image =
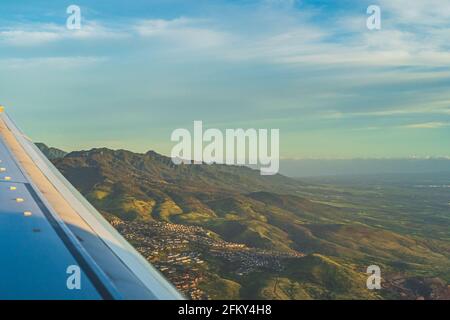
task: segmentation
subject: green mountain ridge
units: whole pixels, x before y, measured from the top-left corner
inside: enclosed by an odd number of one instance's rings
[[[45,154],[48,159],[55,159],[64,157],[64,156],[68,153],[64,151],[56,148],[50,147],[49,147],[43,143],[36,143],[36,146]]]

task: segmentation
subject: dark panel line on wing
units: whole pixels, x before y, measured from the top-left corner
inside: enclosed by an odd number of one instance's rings
[[[108,300],[112,300],[115,298],[113,296],[93,269],[83,256],[77,249],[68,236],[61,227],[53,216],[49,210],[42,201],[34,189],[29,183],[25,183],[26,188],[30,193],[32,197],[43,213],[61,240],[77,262],[81,269],[85,272],[87,276],[99,293],[103,299]]]

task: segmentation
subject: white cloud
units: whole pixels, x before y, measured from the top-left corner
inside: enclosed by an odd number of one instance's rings
[[[396,0],[395,1],[389,0],[378,0],[383,12],[389,13],[392,16],[392,20],[398,24],[414,25],[415,26],[422,25],[435,26],[442,23],[450,23],[450,2],[446,0],[428,0],[424,1]]]
[[[27,70],[31,68],[42,68],[46,69],[53,68],[58,69],[77,68],[87,66],[108,60],[104,57],[79,56],[71,57],[66,57],[50,57],[28,58],[16,58],[0,59],[0,70],[11,69],[20,69]]]
[[[448,66],[450,62],[450,53],[448,49],[450,38],[450,4],[447,0],[413,1],[382,1],[381,5],[383,13],[383,26],[381,31],[368,31],[365,22],[366,16],[364,10],[358,15],[337,16],[335,20],[322,23],[324,13],[319,10],[292,10],[285,12],[268,12],[277,16],[276,20],[259,17],[262,21],[273,25],[267,25],[264,32],[243,38],[234,34],[237,41],[223,50],[222,57],[237,60],[259,60],[271,63],[285,64],[295,66],[325,66],[329,67],[358,66],[426,66]],[[285,1],[269,0],[265,3],[284,3]],[[245,24],[253,21],[250,14],[249,19]]]
[[[52,24],[33,24],[0,30],[0,45],[23,46],[34,46],[68,39],[79,40],[104,40],[139,36],[135,40],[158,41],[162,50],[169,48],[192,50],[198,49],[219,59],[238,61],[255,61],[296,66],[325,66],[329,68],[335,66],[446,66],[450,64],[450,53],[447,48],[450,40],[450,32],[439,24],[440,19],[450,21],[450,5],[446,1],[432,0],[420,4],[401,1],[381,1],[382,12],[389,11],[394,17],[383,17],[383,30],[370,33],[365,26],[365,14],[340,17],[325,26],[319,23],[321,11],[294,10],[278,11],[267,10],[250,12],[246,20],[218,21],[199,19],[180,18],[169,20],[162,19],[142,20],[112,27],[107,27],[95,21],[83,24],[82,29],[77,31],[68,30],[63,26]],[[417,23],[421,25],[437,14],[438,21],[422,30],[406,31],[398,26],[403,23]],[[293,7],[295,0],[264,0],[263,5]]]
[[[63,26],[55,24],[34,24],[11,26],[0,31],[0,45],[6,45],[10,46],[23,47],[44,45],[63,40],[86,40],[109,39],[116,39],[125,37],[127,34],[118,30],[114,30],[94,21],[92,22],[83,24],[81,30],[69,30]]]
[[[15,46],[32,46],[49,43],[50,42],[56,41],[62,38],[60,34],[54,32],[46,31],[36,31],[14,30],[8,30],[4,31],[0,31],[0,43]]]
[[[397,107],[390,108],[383,110],[374,110],[355,112],[341,112],[337,111],[325,113],[320,117],[324,118],[331,118],[338,119],[342,118],[361,117],[388,117],[392,116],[415,115],[444,115],[442,116],[450,115],[450,100],[439,100],[433,101],[429,97],[429,101],[423,104],[418,103],[401,108]]]
[[[419,123],[406,125],[402,126],[403,128],[416,129],[435,129],[450,126],[450,123],[442,122],[428,122],[424,123]]]
[[[145,38],[152,39],[156,39],[167,42],[171,45],[178,45],[197,48],[201,48],[216,47],[225,45],[229,39],[227,33],[221,31],[215,30],[204,21],[184,18],[177,18],[179,19],[167,20],[162,19],[150,20],[143,20],[136,23],[133,27],[137,34]]]

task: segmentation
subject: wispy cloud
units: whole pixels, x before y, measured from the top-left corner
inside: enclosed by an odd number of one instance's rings
[[[107,27],[98,22],[92,21],[83,25],[81,30],[69,30],[64,26],[52,23],[50,24],[35,23],[15,25],[2,28],[0,31],[0,46],[7,46],[28,47],[45,45],[63,40],[102,40],[119,39],[127,36],[127,33],[117,29]]]
[[[450,3],[445,0],[434,0],[420,1],[398,0],[394,1],[388,0],[379,0],[380,5],[386,12],[391,14],[392,19],[397,25],[404,24],[402,25],[426,26],[435,28],[435,27],[443,23],[450,24]]]
[[[169,2],[184,5],[167,7],[164,1],[153,1],[155,11],[139,10],[141,4],[131,4],[126,8],[112,0],[106,17],[101,5],[92,2],[93,11],[85,13],[81,31],[69,31],[52,16],[48,23],[24,22],[23,17],[0,26],[0,71],[18,70],[15,79],[1,79],[2,98],[10,96],[17,104],[36,105],[36,101],[57,111],[69,106],[63,101],[73,101],[73,88],[90,88],[79,92],[77,105],[94,106],[91,111],[107,115],[111,105],[127,106],[126,117],[117,115],[123,126],[133,127],[128,143],[150,136],[164,137],[168,134],[158,129],[176,123],[189,123],[194,115],[225,122],[231,127],[235,124],[273,126],[286,132],[284,144],[291,154],[306,153],[323,155],[329,151],[331,155],[395,154],[399,155],[412,154],[417,146],[427,153],[442,153],[443,143],[425,139],[410,147],[392,138],[404,139],[411,134],[435,136],[448,130],[411,130],[420,129],[447,128],[450,121],[450,93],[447,89],[450,84],[450,2],[446,0],[413,1],[401,0],[378,0],[382,10],[382,30],[369,32],[366,27],[366,1],[351,0],[343,2],[302,0],[216,1],[206,4],[202,1],[176,0]],[[55,87],[59,88],[54,104],[48,103],[49,94]],[[98,127],[93,127],[91,140],[95,141]],[[36,89],[36,78],[40,81],[45,90]],[[167,145],[166,141],[154,139],[156,144]],[[143,119],[152,123],[136,126]],[[175,121],[172,110],[178,110]],[[63,124],[68,119],[54,121]]]
[[[49,70],[50,69],[65,69],[86,67],[103,62],[107,61],[107,57],[91,56],[70,56],[72,57],[65,56],[55,57],[44,57],[22,58],[12,58],[0,59],[0,69],[5,70],[14,69],[29,70],[33,68],[45,69]]]
[[[268,10],[249,12],[247,20],[229,24],[211,19],[181,17],[172,19],[141,19],[111,26],[107,26],[98,21],[91,21],[83,24],[81,30],[67,30],[64,26],[53,24],[35,24],[10,26],[0,30],[0,45],[21,46],[37,46],[64,40],[106,40],[136,37],[144,39],[160,41],[164,46],[189,49],[196,48],[201,49],[207,54],[212,54],[218,59],[237,61],[257,61],[301,67],[315,65],[323,67],[364,66],[445,66],[450,64],[450,53],[448,49],[449,32],[433,24],[425,23],[436,16],[444,21],[450,21],[449,9],[450,5],[438,0],[420,4],[401,1],[382,1],[383,17],[383,30],[370,33],[365,27],[365,14],[339,16],[334,23],[325,25],[318,23],[324,14],[321,10],[296,10],[294,0],[264,0],[261,7],[281,7],[287,10],[275,11]],[[400,25],[413,22],[419,29],[404,30]],[[251,24],[261,31],[241,32]]]
[[[428,122],[424,123],[420,123],[412,124],[401,126],[402,128],[415,129],[435,129],[450,126],[450,123],[444,122]]]
[[[200,19],[189,19],[181,17],[180,18],[169,20],[162,19],[142,20],[135,23],[130,31],[136,31],[137,34],[147,39],[157,39],[165,42],[169,45],[202,48],[207,48],[223,46],[230,40],[230,35],[224,31],[216,30],[207,24],[207,21]]]
[[[7,45],[18,46],[31,46],[49,43],[61,39],[61,35],[55,32],[47,31],[36,31],[14,30],[0,31],[0,42]]]

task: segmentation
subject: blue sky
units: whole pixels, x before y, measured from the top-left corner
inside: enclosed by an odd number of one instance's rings
[[[38,141],[69,150],[102,146],[143,151],[152,149],[168,155],[172,146],[170,135],[175,128],[191,128],[193,120],[203,120],[206,127],[229,128],[280,128],[281,156],[287,158],[419,157],[450,155],[450,2],[443,0],[416,1],[396,0],[362,1],[228,0],[156,0],[61,1],[17,0],[0,2],[0,101],[29,136]],[[80,5],[82,12],[82,30],[72,31],[65,29],[66,9],[69,4]],[[382,30],[369,32],[366,27],[366,9],[372,3],[382,8]]]

